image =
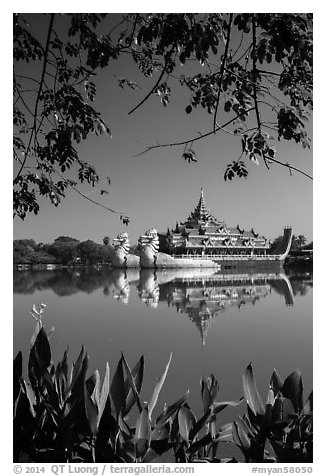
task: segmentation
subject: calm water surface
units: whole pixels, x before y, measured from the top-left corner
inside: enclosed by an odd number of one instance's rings
[[[35,324],[29,313],[34,303],[46,303],[44,325],[49,332],[54,325],[55,329],[51,339],[55,364],[69,345],[70,362],[75,361],[83,343],[90,357],[90,371],[98,368],[102,376],[106,360],[114,370],[122,350],[130,365],[134,365],[141,355],[145,355],[145,373],[142,397],[144,401],[149,400],[157,379],[162,373],[172,351],[173,357],[167,379],[160,398],[160,410],[165,401],[172,403],[190,389],[190,404],[198,414],[201,410],[200,389],[199,380],[214,372],[220,384],[220,400],[236,399],[242,395],[242,372],[251,361],[259,390],[264,401],[268,388],[268,383],[274,367],[284,379],[295,368],[301,369],[306,396],[312,388],[313,321],[312,304],[312,276],[306,275],[288,277],[284,274],[267,273],[217,274],[212,270],[169,271],[135,270],[57,270],[53,271],[19,271],[14,273],[14,353],[22,349],[26,368],[30,340]]]

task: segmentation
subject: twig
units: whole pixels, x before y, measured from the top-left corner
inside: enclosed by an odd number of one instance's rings
[[[288,162],[286,163],[281,162],[274,158],[264,156],[266,155],[264,154],[263,156],[265,161],[270,161],[282,166],[288,168],[292,176],[292,172],[291,171],[293,170],[303,175],[312,180],[313,180],[313,177],[305,172],[289,164]]]
[[[83,193],[66,178],[65,178],[57,168],[46,159],[42,160],[47,163],[62,179],[65,183],[77,193],[84,198],[92,203],[102,207],[103,208],[111,212],[116,214],[125,215],[125,213],[114,210],[108,207],[97,201],[90,198],[85,194]]]
[[[158,79],[152,88],[149,92],[138,105],[135,106],[132,110],[128,112],[129,116],[131,114],[139,108],[149,97],[155,90],[158,86],[165,73],[167,65],[167,59],[166,61],[164,67]]]
[[[151,150],[158,148],[169,147],[179,146],[187,144],[191,142],[194,142],[205,138],[224,128],[230,124],[245,113],[248,113],[255,109],[252,107],[245,111],[240,114],[237,115],[230,120],[225,123],[221,126],[219,126],[216,130],[212,130],[206,133],[194,138],[178,142],[161,144],[150,146],[145,149],[145,150],[138,154],[134,155],[134,157],[138,157],[150,151]]]

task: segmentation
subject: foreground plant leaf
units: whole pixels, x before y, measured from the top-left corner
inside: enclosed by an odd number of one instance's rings
[[[189,389],[185,394],[184,396],[183,396],[173,404],[168,407],[157,419],[156,424],[157,427],[160,427],[164,425],[179,409],[187,400],[189,395]]]
[[[179,411],[178,414],[178,420],[180,436],[188,443],[189,443],[189,434],[190,432],[193,428],[196,423],[196,419],[194,415],[190,409],[185,406],[182,406]]]
[[[122,356],[118,362],[116,370],[111,383],[110,390],[110,394],[115,410],[117,419],[118,417],[123,407],[124,407],[126,398],[124,381],[123,366]]]
[[[134,382],[135,387],[139,396],[141,389],[143,380],[144,366],[144,358],[142,355],[141,357],[131,372]],[[130,388],[127,395],[125,408],[124,410],[126,415],[129,412],[137,400],[140,412],[142,408],[140,403],[140,399],[136,397],[135,392]]]
[[[156,404],[161,390],[165,381],[166,377],[171,361],[172,357],[172,353],[171,352],[169,360],[167,364],[164,372],[155,387],[154,390],[152,397],[148,406],[149,418],[151,418],[151,415],[154,408]]]
[[[290,374],[286,379],[283,386],[282,391],[283,396],[289,398],[292,402],[293,405],[296,412],[301,412],[303,405],[303,386],[301,372],[297,369]]]
[[[137,420],[136,427],[135,435],[136,445],[136,458],[143,458],[148,450],[150,444],[151,434],[151,426],[148,408],[144,407],[140,415]]]
[[[106,364],[105,376],[102,385],[100,396],[99,398],[98,409],[99,414],[98,415],[99,421],[100,421],[106,405],[109,400],[109,396],[110,376],[110,368],[108,362]]]
[[[259,394],[257,390],[252,368],[251,362],[246,369],[243,378],[243,385],[245,398],[249,407],[254,414],[255,415],[264,415],[265,411],[262,401]]]
[[[270,383],[270,387],[271,387],[273,391],[275,396],[281,392],[284,384],[283,380],[281,378],[277,372],[275,368],[271,377]]]

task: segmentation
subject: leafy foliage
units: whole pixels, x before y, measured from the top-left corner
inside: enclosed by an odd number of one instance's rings
[[[37,244],[32,240],[14,240],[13,247],[13,256],[14,264],[43,264],[54,263],[66,265],[69,264],[81,264],[110,263],[110,251],[107,246],[110,243],[106,241],[102,246],[90,240],[80,242],[76,239],[65,236],[61,236],[54,240],[54,242],[49,244]]]
[[[263,406],[255,384],[251,364],[249,364],[244,375],[244,389],[247,406],[247,414],[236,419],[233,424],[232,431],[234,441],[241,450],[247,462],[278,462],[282,463],[297,462],[312,462],[313,455],[312,402],[312,392],[304,405],[303,398],[303,387],[302,378],[299,370],[292,372],[283,382],[275,370],[271,377],[266,406]],[[270,455],[267,450],[267,442],[273,450]]]
[[[243,402],[243,398],[237,401],[219,401],[219,386],[214,374],[201,381],[201,394],[204,414],[198,419],[187,402],[188,392],[171,405],[164,407],[163,411],[155,411],[171,360],[171,356],[161,377],[156,384],[149,404],[142,401],[141,392],[144,373],[144,357],[140,358],[132,369],[122,353],[113,376],[107,362],[102,384],[98,370],[87,377],[89,358],[83,347],[78,357],[69,370],[67,350],[56,366],[52,363],[49,339],[43,327],[42,318],[44,304],[32,308],[37,324],[32,341],[28,365],[28,383],[23,376],[22,352],[18,353],[14,361],[14,389],[13,393],[14,433],[14,461],[41,462],[88,462],[145,463],[153,461],[166,452],[172,452],[176,462],[199,462],[234,463],[239,462],[234,458],[219,458],[216,452],[223,442],[233,443],[241,449],[247,462],[312,462],[312,393],[304,405],[302,379],[299,371],[292,372],[283,383],[275,370],[272,375],[266,406],[262,404],[256,388],[251,365],[247,367],[243,377],[244,395],[247,405],[247,414],[238,418],[232,423],[220,426],[218,422],[218,414],[226,408],[237,406]],[[265,448],[267,439],[271,445],[273,456],[268,455]]]
[[[226,129],[241,140],[242,154],[258,165],[260,158],[268,168],[272,162],[302,172],[278,159],[271,131],[281,140],[293,141],[309,149],[310,140],[305,129],[312,107],[312,15],[284,13],[201,14],[187,13],[127,14],[120,16],[90,13],[68,14],[70,15],[47,14],[41,19],[44,24],[49,23],[42,41],[22,14],[14,14],[14,155],[17,170],[14,180],[14,215],[24,219],[27,213],[39,213],[39,196],[47,197],[54,206],[59,206],[68,188],[76,190],[77,184],[85,182],[94,186],[100,181],[94,166],[79,158],[78,145],[92,135],[111,134],[110,129],[94,106],[97,93],[96,80],[97,71],[120,59],[122,52],[127,54],[146,78],[158,75],[145,98],[129,112],[134,113],[152,95],[157,96],[164,107],[168,106],[177,81],[190,95],[185,111],[189,118],[196,108],[202,108],[212,116],[212,128],[207,133],[173,143],[150,146],[145,150],[166,146],[183,146],[182,157],[190,163],[198,160],[192,144]],[[248,176],[247,165],[240,159],[230,163],[224,176],[226,180]],[[117,77],[119,87],[135,90],[139,85],[124,77]],[[128,224],[129,218],[120,213],[123,223]],[[189,67],[184,74],[180,72],[180,65]],[[69,177],[74,171],[77,182]]]
[[[297,251],[303,248],[307,243],[307,238],[303,235],[293,235],[292,238],[291,246],[290,251]],[[275,253],[274,252],[282,241],[283,237],[282,236],[278,236],[271,244],[271,253]]]

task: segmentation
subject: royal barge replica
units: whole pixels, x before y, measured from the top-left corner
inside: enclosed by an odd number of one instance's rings
[[[282,266],[290,250],[292,237],[292,228],[287,226],[284,230],[283,239],[272,255],[270,243],[267,238],[256,233],[254,229],[249,230],[241,229],[239,225],[235,227],[227,227],[224,222],[215,218],[209,211],[205,202],[203,190],[202,188],[197,206],[184,223],[177,223],[173,230],[168,229],[166,233],[158,233],[154,227],[138,238],[139,256],[130,253],[130,243],[127,233],[122,233],[113,241],[112,252],[112,263],[114,267],[121,268],[137,267],[153,269],[176,268],[213,268],[220,270],[241,267],[259,267]]]

